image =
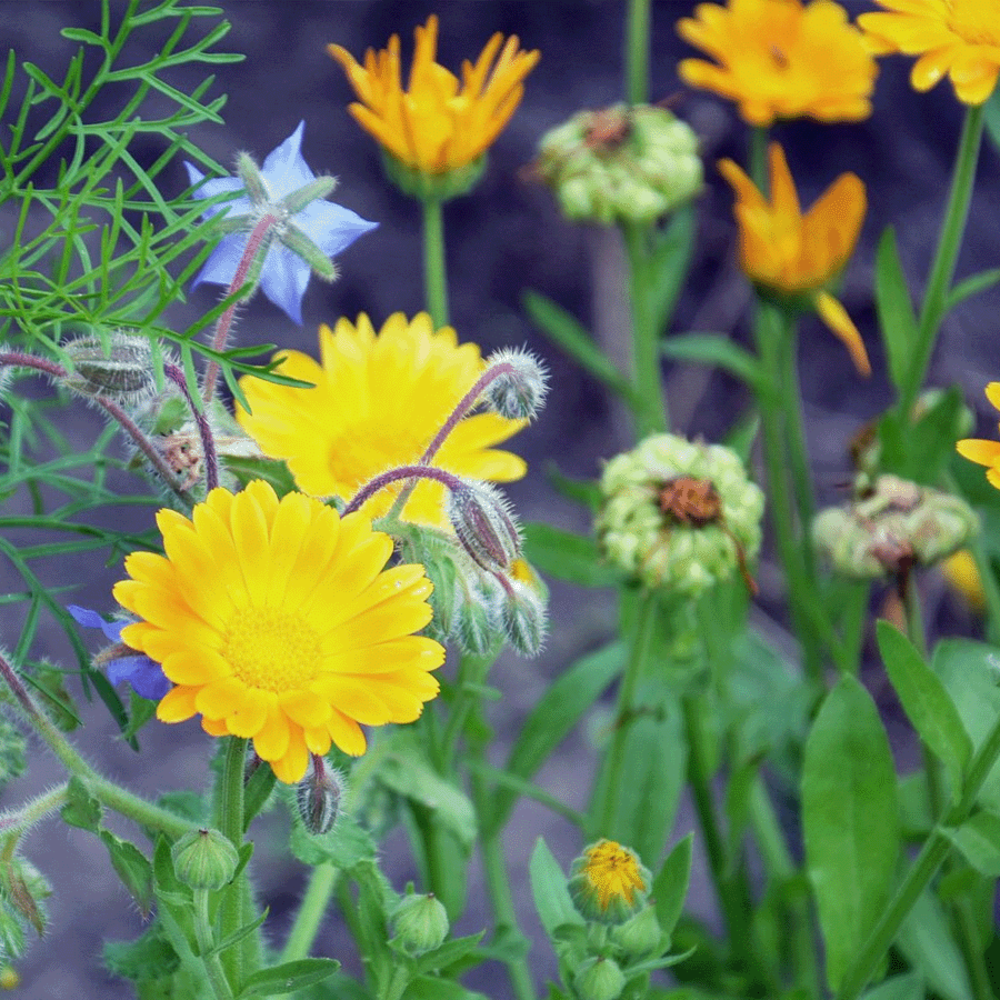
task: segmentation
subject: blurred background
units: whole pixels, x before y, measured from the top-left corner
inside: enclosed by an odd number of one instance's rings
[[[304,120],[303,156],[312,169],[340,177],[334,199],[380,225],[338,258],[342,278],[333,285],[310,283],[299,328],[260,295],[241,314],[234,339],[241,344],[270,342],[315,354],[317,324],[366,312],[378,326],[396,310],[411,315],[422,308],[419,208],[384,181],[377,146],[347,113],[353,91],[324,46],[338,42],[358,58],[398,32],[408,69],[414,28],[434,12],[440,16],[439,62],[457,72],[463,59],[474,60],[493,31],[519,35],[523,47],[541,50],[541,62],[527,79],[523,104],[493,148],[483,181],[472,194],[445,205],[452,322],[460,337],[484,348],[527,345],[552,368],[551,395],[541,419],[512,442],[530,463],[529,476],[509,491],[522,517],[587,532],[588,515],[550,486],[550,472],[593,479],[605,460],[630,442],[630,426],[602,389],[543,339],[526,318],[519,299],[528,288],[546,295],[579,318],[612,353],[622,356],[627,334],[621,248],[615,231],[566,223],[547,190],[530,180],[526,169],[543,134],[581,108],[597,109],[622,99],[624,3],[619,0],[480,0],[312,2],[308,0],[257,0],[218,4],[232,29],[219,48],[247,54],[244,63],[220,66],[212,94],[228,94],[223,126],[201,126],[190,138],[219,162],[231,164],[240,149],[262,159]],[[887,223],[895,226],[905,271],[915,291],[922,288],[934,248],[962,114],[949,83],[917,96],[908,86],[909,59],[882,59],[871,120],[832,126],[803,121],[776,126],[805,208],[843,171],[855,171],[868,186],[869,210],[858,250],[844,275],[842,300],[864,336],[875,374],[861,380],[840,343],[812,316],[802,320],[799,356],[808,436],[820,502],[837,502],[849,475],[848,440],[890,401],[871,293],[875,243]],[[679,84],[676,61],[692,52],[675,34],[674,23],[695,7],[686,0],[653,0],[652,97],[669,103],[700,135],[705,162],[705,190],[697,202],[698,234],[692,267],[670,332],[722,332],[745,344],[751,289],[736,266],[731,191],[713,166],[724,155],[746,165],[748,130],[728,103]],[[138,936],[143,922],[111,871],[103,845],[83,832],[52,822],[36,830],[24,849],[54,883],[50,929],[21,966],[23,996],[35,998],[127,996],[127,986],[109,981],[97,960],[103,940]],[[498,762],[551,677],[613,633],[617,615],[610,593],[553,584],[551,641],[537,661],[503,657],[490,679],[506,696],[491,707]],[[80,706],[86,724],[79,743],[111,776],[148,795],[204,782],[211,742],[194,722],[170,729],[153,722],[141,735],[141,757],[124,745],[101,703]],[[985,437],[995,435],[983,386],[1000,375],[997,341],[997,289],[967,301],[946,319],[929,380],[936,386],[960,385]],[[0,1],[0,38],[19,55],[60,78],[77,46],[58,34],[66,26],[96,27],[99,3]],[[717,441],[751,403],[742,383],[699,366],[671,365],[663,371],[675,431]],[[532,956],[538,978],[555,975],[527,894],[527,860],[537,837],[543,836],[566,866],[582,847],[574,827],[532,803],[521,803],[508,830],[507,849],[525,932],[539,943]],[[958,278],[1000,262],[1000,157],[986,138]],[[257,844],[262,899],[272,907],[269,923],[279,944],[304,881],[301,866],[278,859],[285,821],[274,812],[259,824]],[[41,566],[53,584],[75,584],[65,599],[107,612],[121,568],[96,556]],[[543,786],[575,807],[583,806],[594,765],[587,732],[572,736],[538,777]],[[10,808],[61,779],[60,770],[36,744],[29,774],[4,791],[0,808]],[[932,579],[926,618],[951,631],[976,634],[976,621]],[[384,847],[385,868],[397,889],[416,876],[404,837],[396,834]],[[180,330],[216,303],[219,289],[202,285],[168,315]],[[473,868],[469,909],[455,932],[472,933],[490,924],[481,878]],[[103,425],[98,415],[81,404],[66,414],[66,427],[86,448]],[[41,631],[32,656],[72,664],[65,637],[55,628]],[[782,596],[776,570],[765,560],[760,570],[763,627]],[[330,921],[322,949],[356,970],[344,928]],[[505,975],[487,966],[466,980],[496,999],[505,996]],[[0,643],[15,645],[25,608],[0,606]],[[169,79],[181,89],[193,89],[207,74],[206,67],[182,68]],[[154,51],[164,37],[154,30],[126,52],[137,63]],[[696,877],[690,907],[711,922],[715,908]],[[137,531],[150,527],[149,507],[114,513]],[[19,589],[17,574],[0,562],[0,592]],[[188,183],[179,162],[162,182],[181,190]],[[675,835],[693,828],[690,816],[681,812]],[[875,5],[847,0],[851,17]],[[159,149],[139,150],[152,161]]]

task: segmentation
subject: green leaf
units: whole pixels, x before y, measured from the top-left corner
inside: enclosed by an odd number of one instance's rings
[[[269,908],[265,908],[259,917],[241,927],[216,944],[208,954],[220,954],[226,951],[257,930],[265,921],[269,912]]]
[[[473,953],[484,936],[485,930],[476,934],[448,940],[437,948],[416,958],[414,962],[414,967],[418,973],[429,972],[446,969],[456,964],[461,964]],[[469,964],[479,964],[475,960]]]
[[[614,643],[583,657],[561,673],[532,710],[522,725],[520,733],[510,753],[505,769],[511,774],[526,779],[530,779],[624,668],[625,650],[622,643]],[[483,821],[487,832],[495,832],[504,825],[517,796],[506,789],[497,789],[494,795],[491,816]]]
[[[522,296],[523,308],[539,329],[589,373],[601,381],[623,399],[633,402],[635,398],[634,390],[628,381],[596,344],[583,326],[571,315],[551,300],[535,292],[527,291]]]
[[[531,856],[529,866],[529,878],[535,906],[542,925],[551,941],[556,941],[556,929],[568,925],[584,926],[584,920],[575,907],[567,887],[567,878],[542,837],[539,837]]]
[[[671,935],[682,913],[689,885],[692,855],[693,833],[690,833],[675,845],[665,860],[654,880],[652,892],[656,913],[657,921],[665,934]]]
[[[863,994],[861,1000],[923,1000],[925,993],[923,976],[918,972],[912,972],[891,977]]]
[[[962,853],[968,862],[980,873],[991,878],[1000,878],[1000,814],[988,811],[981,811],[972,816],[957,829],[944,831]]]
[[[993,268],[973,275],[956,284],[951,290],[947,297],[945,305],[945,313],[950,311],[967,298],[985,291],[1000,283],[1000,268]]]
[[[909,640],[887,621],[879,620],[876,629],[879,649],[890,680],[910,721],[922,740],[947,768],[953,796],[956,800],[961,794],[963,777],[972,755],[972,743],[956,708],[943,684]]]
[[[875,296],[880,331],[889,367],[890,378],[898,392],[902,392],[913,355],[913,346],[916,341],[917,322],[905,277],[899,258],[894,229],[890,226],[885,229],[879,242],[876,255]]]
[[[663,332],[668,325],[689,268],[694,241],[695,213],[689,206],[675,211],[667,227],[655,233],[655,244],[649,258],[644,264],[644,281],[648,298],[652,329]]]
[[[75,776],[69,780],[67,792],[67,800],[61,811],[61,818],[68,824],[94,833],[98,831],[102,815],[102,808],[99,802],[90,792],[82,780]]]
[[[765,374],[757,358],[726,335],[706,333],[689,333],[669,336],[662,342],[661,349],[664,356],[673,360],[693,362],[718,367],[744,382],[752,388],[758,388],[764,383]]]
[[[604,561],[594,538],[578,535],[540,522],[528,522],[523,525],[523,554],[532,565],[548,576],[581,586],[592,587],[606,587],[618,585],[622,574]]]
[[[935,485],[955,455],[955,442],[961,435],[964,405],[958,387],[952,387],[938,395],[915,422],[903,417],[894,410],[888,411],[879,422],[878,437],[882,447],[880,460],[881,470],[921,484]]]
[[[376,846],[370,835],[360,827],[352,816],[341,813],[332,828],[326,834],[314,835],[307,832],[301,822],[294,822],[289,840],[289,848],[297,859],[310,866],[329,863],[340,869],[350,869],[362,861],[373,861],[377,855]]]
[[[341,965],[338,961],[327,958],[305,958],[258,971],[248,977],[238,995],[240,999],[248,997],[272,995],[286,995],[323,981],[336,972]]]
[[[402,995],[401,1000],[489,1000],[484,994],[470,990],[455,981],[431,976],[419,976],[410,982]]]
[[[973,995],[969,982],[964,958],[955,941],[942,906],[932,893],[925,891],[918,898],[901,928],[895,943],[912,967],[921,973],[929,991],[946,1000],[972,1000]]]
[[[134,844],[118,837],[107,830],[101,830],[98,835],[108,850],[112,866],[138,906],[140,913],[144,918],[148,917],[152,905],[153,895],[153,877],[151,863]]]
[[[802,784],[803,820],[807,867],[815,894],[826,951],[826,970],[829,987],[834,992],[889,898],[899,846],[899,827],[894,764],[887,738],[874,703],[859,681],[844,675],[826,697],[806,742]]]
[[[104,966],[113,976],[134,980],[159,978],[171,974],[179,965],[178,956],[164,935],[161,927],[155,921],[136,941],[110,941],[105,943],[102,954]]]

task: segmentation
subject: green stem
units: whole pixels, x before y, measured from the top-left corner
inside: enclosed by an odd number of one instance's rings
[[[628,732],[633,718],[635,693],[646,664],[658,601],[654,592],[646,591],[639,596],[635,617],[629,658],[619,690],[614,720],[614,731],[606,762],[599,779],[598,792],[590,814],[589,832],[592,837],[614,838],[619,798],[618,794],[622,781]]]
[[[193,892],[195,915],[195,933],[200,957],[204,966],[215,997],[219,1000],[232,1000],[233,993],[225,974],[218,954],[213,951],[215,944],[211,920],[209,914],[209,890],[197,887]]]
[[[943,822],[932,830],[891,902],[861,948],[843,980],[837,995],[837,1000],[857,1000],[895,939],[905,919],[948,855],[953,845],[943,828],[960,826],[971,814],[982,786],[1000,755],[1000,718],[999,716],[972,761],[961,800],[948,813]]]
[[[985,120],[984,105],[967,106],[954,167],[948,201],[935,256],[928,280],[918,325],[917,342],[913,345],[911,366],[900,395],[899,405],[901,414],[908,416],[911,412],[925,377],[943,317],[967,218]]]
[[[626,69],[626,95],[628,103],[633,106],[648,103],[649,97],[649,63],[651,4],[650,0],[629,0],[626,33],[625,65]]]
[[[63,784],[29,801],[16,810],[8,810],[0,813],[0,836],[5,837],[13,833],[24,834],[38,822],[60,809],[68,800],[68,782]]]
[[[301,902],[291,930],[281,955],[280,963],[303,959],[309,956],[336,886],[339,875],[339,869],[328,861],[315,866],[312,870],[306,892]]]
[[[749,165],[749,176],[762,194],[767,198],[769,189],[767,165],[767,150],[769,134],[766,126],[755,126],[750,132]]]
[[[649,252],[648,247],[649,229],[647,225],[623,223],[621,227],[629,264],[629,289],[632,314],[632,374],[638,400],[636,419],[640,436],[668,429],[669,421],[662,381],[659,338],[660,331],[655,328],[649,292]]]
[[[244,773],[248,739],[228,737],[218,792],[216,826],[230,841],[238,851],[242,846],[244,838]],[[227,888],[221,901],[221,939],[225,940],[238,931],[249,914],[249,884],[246,869]],[[227,978],[233,989],[239,989],[249,971],[245,964],[245,949],[241,942],[223,952],[220,957]]]
[[[449,322],[445,248],[443,228],[443,202],[439,199],[427,197],[421,200],[423,215],[423,240],[424,262],[425,296],[426,307],[436,328],[447,326]]]

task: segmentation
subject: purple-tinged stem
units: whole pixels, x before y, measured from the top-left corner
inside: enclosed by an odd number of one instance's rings
[[[213,435],[205,410],[199,408],[195,403],[188,389],[186,378],[180,368],[171,364],[164,364],[164,373],[179,389],[187,402],[201,439],[205,470],[206,490],[211,491],[219,485],[219,463]]]
[[[243,287],[262,246],[267,250],[269,246],[266,236],[270,229],[279,222],[278,216],[268,212],[259,221],[250,233],[247,244],[232,281],[226,294],[228,298]],[[232,303],[220,317],[217,323],[212,344],[213,350],[220,352],[225,349],[238,302]],[[219,372],[219,364],[213,359],[207,366],[202,396],[206,406],[213,398]]]
[[[434,480],[441,483],[449,490],[454,490],[462,485],[461,479],[453,474],[438,468],[421,465],[409,465],[390,470],[375,477],[365,484],[346,506],[342,516],[355,512],[377,492],[393,482],[401,480],[422,478]]]
[[[94,401],[111,417],[119,424],[154,467],[170,490],[181,500],[188,504],[189,499],[181,487],[181,483],[161,454],[129,415],[114,401],[104,396],[94,396]],[[0,365],[30,368],[46,374],[55,379],[65,379],[68,375],[66,369],[56,363],[43,358],[21,352],[14,351],[0,353]]]

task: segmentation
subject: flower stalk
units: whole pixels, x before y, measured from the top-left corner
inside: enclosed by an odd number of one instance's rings
[[[447,287],[447,275],[443,221],[443,199],[426,196],[421,200],[423,227],[423,242],[425,297],[426,310],[430,313],[435,327],[440,328],[449,324],[449,318]]]

